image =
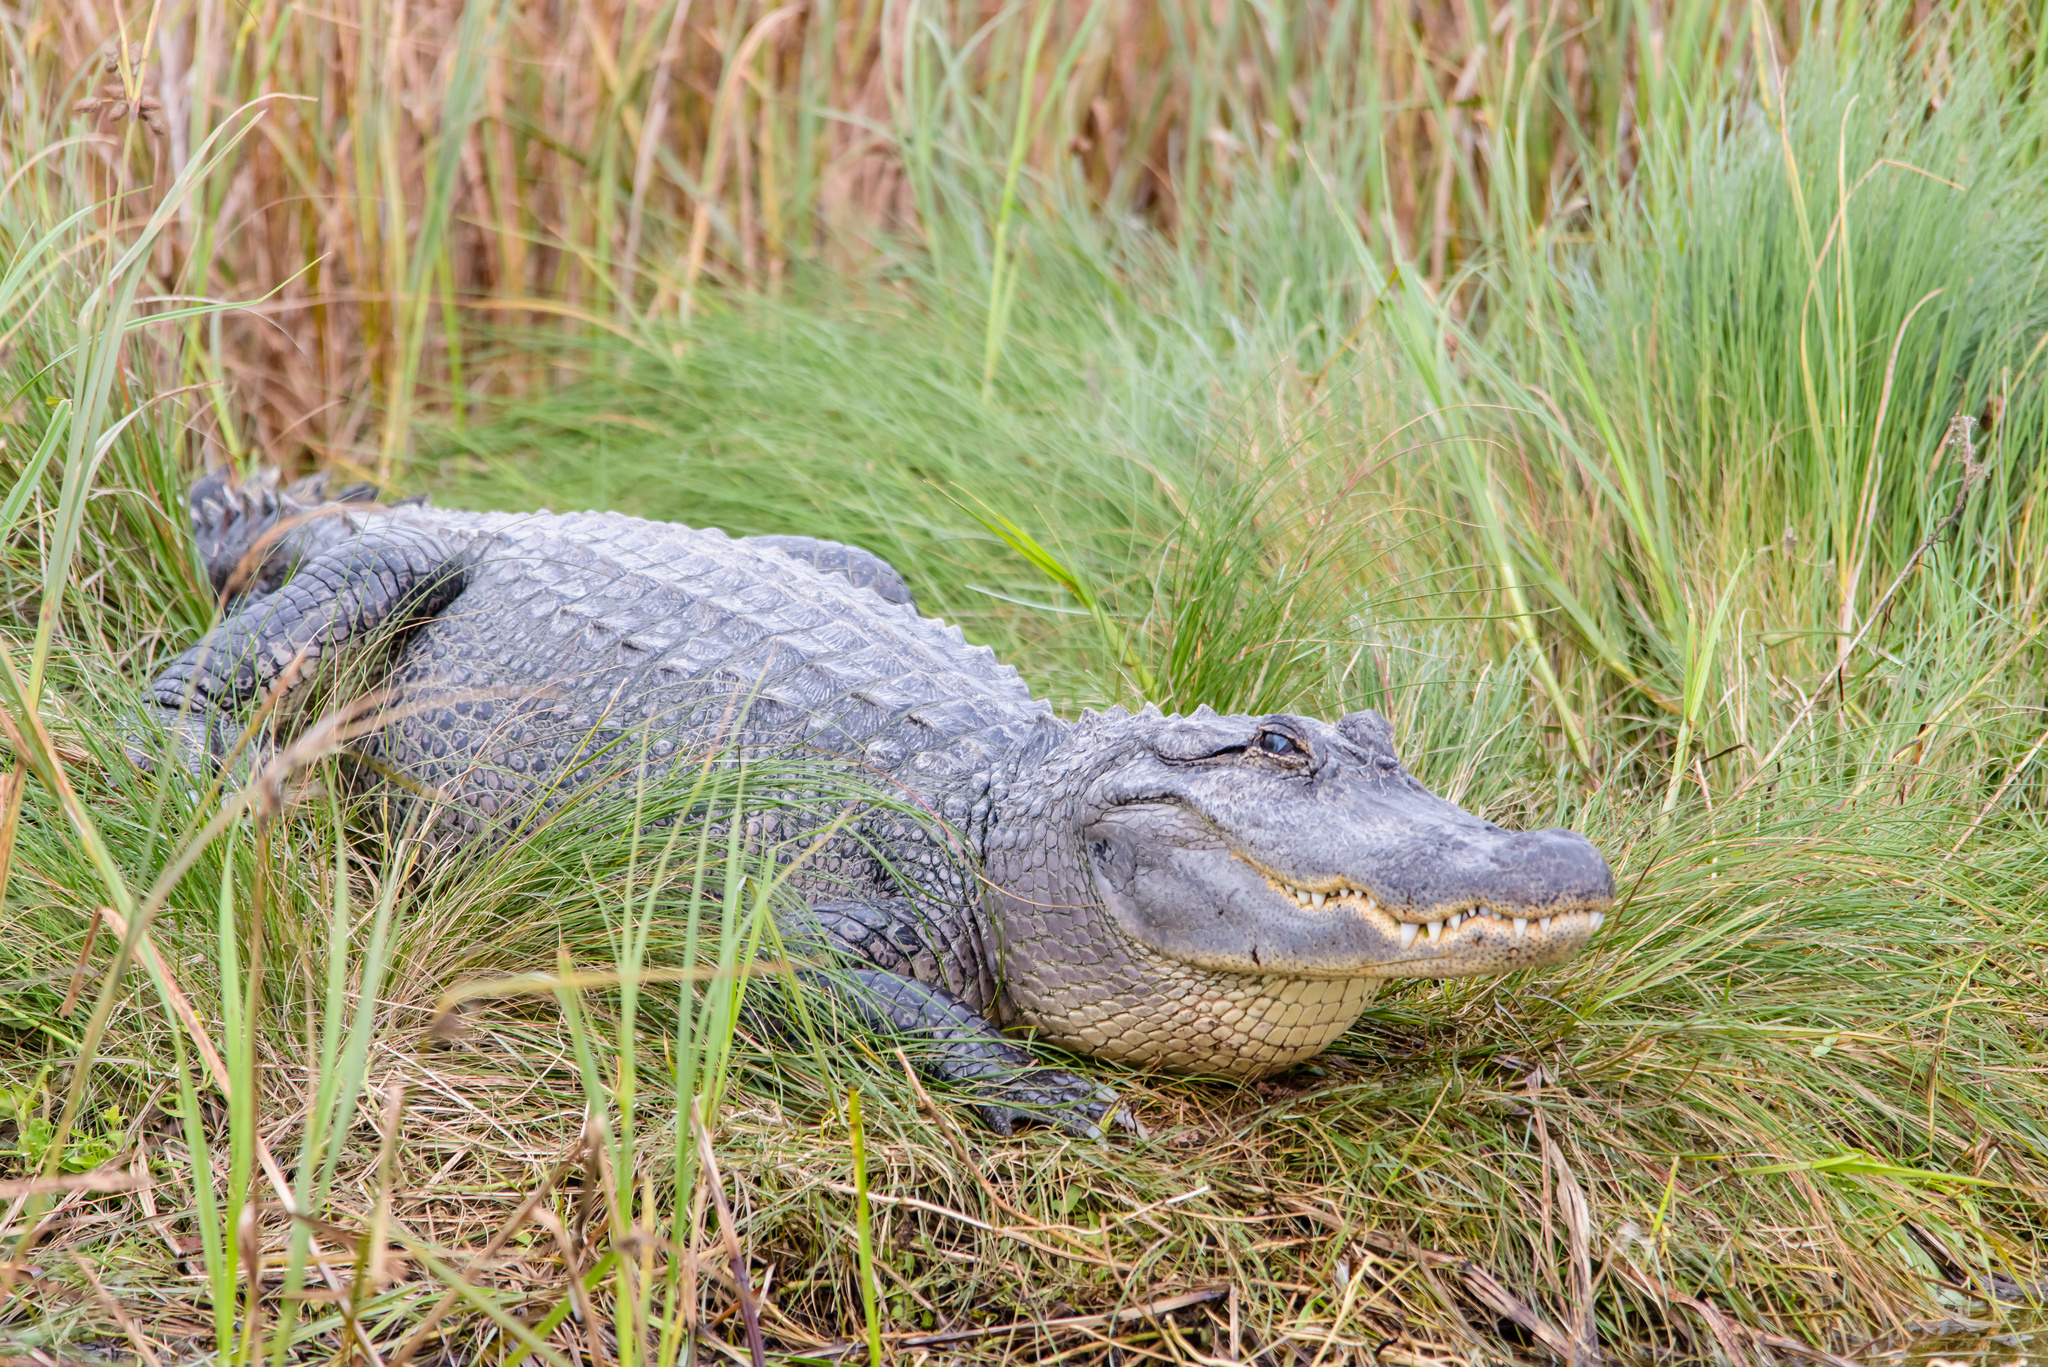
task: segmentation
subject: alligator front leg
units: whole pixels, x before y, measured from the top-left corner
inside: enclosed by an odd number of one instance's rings
[[[921,979],[937,975],[935,933],[947,928],[928,917],[920,918],[907,898],[825,902],[810,908],[808,927],[792,927],[797,948],[822,939],[849,964],[844,968],[807,971],[803,980],[846,1009],[860,1027],[901,1048],[919,1073],[970,1092],[976,1111],[990,1128],[1007,1135],[1018,1121],[1052,1124],[1071,1134],[1095,1139],[1116,1102],[1114,1091],[1069,1072],[1043,1066],[948,988]]]
[[[187,769],[203,777],[227,757],[243,728],[237,713],[253,701],[300,687],[324,664],[387,639],[391,630],[443,608],[462,590],[462,574],[447,549],[429,531],[385,520],[300,565],[289,580],[275,591],[243,599],[204,639],[173,661],[150,687],[146,703],[173,738],[176,756]],[[129,755],[141,768],[153,768],[153,755],[133,744]]]
[[[1081,1137],[1100,1137],[1102,1121],[1116,1101],[1113,1091],[1067,1071],[1041,1066],[1027,1051],[1001,1036],[992,1025],[943,988],[877,969],[853,968],[841,983],[820,972],[806,975],[813,985],[827,986],[865,1028],[899,1046],[921,1074],[963,1088],[975,1097],[974,1108],[989,1128],[1008,1135],[1018,1121],[1046,1123]]]

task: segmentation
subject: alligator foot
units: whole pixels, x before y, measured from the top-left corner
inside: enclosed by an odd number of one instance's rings
[[[1008,1136],[1019,1123],[1049,1125],[1077,1137],[1100,1138],[1106,1125],[1136,1129],[1112,1089],[1070,1072],[1041,1065],[1025,1048],[1001,1035],[993,1025],[945,988],[877,968],[801,971],[800,979],[849,1011],[861,1027],[879,1034],[923,1076],[958,1090],[990,1129]]]
[[[234,720],[199,708],[188,709],[154,700],[131,714],[121,732],[124,756],[139,773],[156,777],[161,763],[203,786],[221,772],[224,760],[233,756],[227,766],[226,783],[231,788],[241,786],[263,770],[274,755],[274,746],[268,734],[259,733],[245,739]]]
[[[1105,1125],[1130,1131],[1137,1128],[1127,1109],[1117,1105],[1117,1094],[1112,1089],[1074,1074],[1056,1069],[1032,1069],[995,1088],[976,1088],[999,1092],[1001,1100],[975,1101],[974,1109],[990,1129],[1009,1136],[1018,1123],[1050,1125],[1070,1135],[1090,1139],[1103,1138]]]

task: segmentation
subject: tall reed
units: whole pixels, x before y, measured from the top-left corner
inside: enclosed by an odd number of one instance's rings
[[[565,7],[508,0],[354,0],[310,10],[270,0],[135,6],[86,1],[0,22],[15,107],[0,158],[18,165],[59,137],[84,137],[77,172],[130,197],[186,174],[197,147],[251,98],[284,95],[246,155],[202,175],[152,257],[154,287],[243,306],[187,323],[176,379],[222,382],[196,410],[188,439],[221,456],[349,463],[389,478],[417,407],[458,412],[474,398],[545,382],[531,360],[475,353],[495,327],[580,329],[674,318],[707,287],[770,294],[802,266],[877,267],[906,252],[928,254],[979,281],[990,370],[1033,234],[1029,210],[1053,201],[1171,232],[1190,262],[1229,272],[1212,233],[1236,202],[1321,175],[1337,175],[1368,238],[1416,258],[1423,287],[1440,294],[1484,248],[1628,182],[1646,123],[1682,123],[1748,78],[1751,13],[1783,50],[1797,45],[1809,22],[1795,5],[1774,13],[1685,0],[1582,12],[1578,0],[1544,10],[1327,1],[1270,20],[1248,5],[1093,3],[943,6],[877,1],[794,8],[749,0],[577,0]],[[160,103],[161,135],[104,139],[114,99],[66,117],[110,83],[102,59],[126,51],[111,84]],[[1513,129],[1514,165],[1494,162],[1504,129]]]

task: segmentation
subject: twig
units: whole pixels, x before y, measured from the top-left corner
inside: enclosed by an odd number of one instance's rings
[[[468,1265],[468,1272],[480,1271],[488,1259],[492,1258],[526,1221],[540,1201],[554,1188],[574,1162],[573,1156],[564,1159],[526,1197],[521,1204],[501,1226],[484,1248]],[[424,1317],[390,1360],[388,1367],[404,1367],[460,1298],[460,1293],[452,1288]]]
[[[753,1367],[766,1367],[765,1347],[760,1328],[758,1310],[746,1270],[745,1260],[739,1245],[733,1215],[723,1193],[722,1181],[702,1118],[698,1100],[691,1098],[690,1119],[696,1134],[700,1157],[721,1224],[721,1230],[728,1253]]]
[[[927,1206],[934,1212],[978,1226],[985,1230],[1018,1239],[1042,1250],[1061,1256],[1096,1262],[1121,1273],[1133,1270],[1130,1265],[1117,1262],[1107,1254],[1098,1252],[1097,1243],[1071,1228],[1040,1222],[1007,1200],[992,1186],[978,1163],[971,1158],[950,1116],[933,1100],[918,1077],[903,1048],[894,1051],[921,1110],[951,1146],[964,1171],[972,1176],[992,1206],[1013,1217],[1023,1228],[1064,1239],[1080,1248],[1080,1252],[1050,1248],[1029,1238],[1016,1227],[1005,1227],[978,1221],[960,1212],[916,1202],[911,1198],[890,1198]],[[1138,1212],[1130,1212],[1118,1218],[1127,1219]],[[1185,1200],[1190,1193],[1170,1200]]]
[[[1971,490],[1989,474],[1986,466],[1977,462],[1970,432],[1976,420],[1967,414],[1955,415],[1944,444],[1960,447],[1963,478],[1950,511],[1922,540],[1866,618],[1865,623],[1840,654],[1837,663],[1801,707],[1793,721],[1728,800],[1738,799],[1764,774],[1797,733],[1829,690],[1840,685],[1854,651],[1875,628],[1885,621],[1893,600],[1928,552],[1944,536],[1960,522]]]
[[[2022,758],[2009,769],[1995,792],[1974,817],[1949,851],[1950,858],[1955,856],[1998,804],[2021,773],[2027,769],[2048,743],[2048,727],[2041,734]]]
[[[1749,1346],[1760,1346],[1782,1353],[1796,1354],[1829,1367],[1858,1367],[1854,1361],[1798,1340],[1741,1324],[1709,1300],[1682,1295],[1623,1256],[1609,1260],[1622,1277],[1669,1304],[1682,1306],[1699,1315],[1723,1350],[1738,1367],[1746,1367],[1753,1358],[1741,1351],[1743,1338],[1749,1340]]]
[[[1488,1269],[1462,1256],[1422,1247],[1394,1234],[1379,1230],[1366,1230],[1352,1236],[1375,1253],[1403,1258],[1415,1264],[1427,1276],[1438,1267],[1455,1271],[1474,1301],[1499,1317],[1515,1324],[1561,1360],[1572,1361],[1580,1346],[1574,1338],[1544,1318]],[[1339,1215],[1299,1198],[1283,1198],[1285,1204],[1300,1214],[1315,1220],[1344,1235],[1351,1235],[1351,1226]]]
[[[135,957],[148,970],[161,979],[174,1013],[185,1027],[208,1072],[224,1097],[233,1095],[230,1079],[225,1065],[185,994],[158,955],[151,937],[145,929],[136,941]],[[116,935],[125,940],[128,934],[127,922],[117,911],[102,907],[94,912],[95,923],[103,919]],[[281,1186],[279,1195],[289,1205],[289,1190]]]
[[[877,1205],[906,1207],[945,1217],[998,1236],[1014,1239],[1049,1255],[1076,1260],[1120,1272],[1131,1271],[1131,1266],[1100,1254],[1065,1249],[1033,1238],[1016,1228],[981,1220],[954,1209],[912,1197],[870,1192],[868,1200]],[[838,1195],[855,1195],[855,1188],[850,1184],[825,1180],[823,1188]]]
[[[35,1194],[104,1193],[132,1190],[141,1185],[141,1177],[137,1172],[103,1168],[86,1172],[45,1178],[39,1177],[0,1181],[0,1200],[11,1200]]]
[[[231,1081],[226,1068],[202,1023],[175,979],[159,957],[146,927],[135,941],[135,958],[163,984],[165,993],[223,1097],[232,1097]],[[261,1134],[255,1136],[256,1155],[273,1190],[288,1213],[300,1215],[295,1206],[292,1189]],[[339,1275],[315,1246],[310,1254],[322,1277],[336,1296],[345,1298],[348,1292]],[[356,1324],[354,1335],[372,1367],[384,1367],[383,1359],[361,1324]],[[123,916],[108,907],[99,910],[111,931],[125,942],[129,930]]]
[[[678,0],[673,10],[665,42],[657,60],[646,112],[637,146],[624,247],[619,257],[619,281],[616,289],[618,311],[622,322],[631,316],[631,271],[638,258],[649,180],[661,134],[669,113],[669,91],[690,8],[690,0]]]
[[[11,773],[0,776],[0,905],[4,903],[11,872],[13,851],[24,798],[25,760],[17,751]]]
[[[115,1320],[127,1336],[147,1367],[162,1367],[161,1361],[153,1347],[121,1305],[107,1290],[86,1259],[80,1253],[72,1252],[70,1257],[88,1283],[99,1302]]]
[[[1588,1202],[1561,1149],[1551,1137],[1541,1109],[1535,1109],[1535,1122],[1545,1159],[1556,1176],[1555,1191],[1557,1207],[1567,1229],[1571,1266],[1570,1275],[1575,1321],[1571,1326],[1571,1344],[1566,1360],[1574,1367],[1601,1362],[1593,1304],[1594,1281],[1590,1261],[1591,1236]]]
[[[930,1347],[1022,1331],[1046,1331],[1108,1327],[1132,1320],[1152,1318],[1197,1305],[1225,1298],[1230,1292],[1230,1283],[1220,1283],[1192,1291],[1162,1298],[1141,1306],[1132,1306],[1113,1312],[1046,1320],[1030,1320],[900,1339],[897,1346],[904,1348]]]
[[[66,996],[59,1009],[60,1018],[69,1018],[76,1007],[87,972],[91,956],[102,926],[104,909],[96,909],[90,921],[85,942],[76,961]]]

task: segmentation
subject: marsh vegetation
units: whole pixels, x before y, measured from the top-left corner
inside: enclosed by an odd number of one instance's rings
[[[1795,1361],[1902,1351],[1939,1321],[2006,1333],[2040,1297],[2048,1203],[2048,603],[2048,32],[2022,3],[1071,3],[975,7],[906,0],[377,0],[36,4],[0,4],[0,1167],[0,1342],[31,1360],[653,1363],[783,1360],[1174,1362]],[[1570,824],[1609,850],[1627,900],[1573,965],[1504,979],[1397,984],[1317,1063],[1250,1087],[1099,1070],[1146,1132],[1092,1144],[1040,1130],[998,1140],[879,1058],[760,1037],[737,1007],[780,888],[761,852],[725,838],[789,776],[707,770],[659,841],[580,808],[525,844],[450,863],[350,802],[338,731],[277,784],[197,790],[125,763],[121,726],[136,689],[217,611],[182,535],[181,489],[216,462],[334,467],[449,504],[607,507],[741,532],[799,532],[863,544],[1061,705],[1388,713],[1411,770],[1501,824]]]

